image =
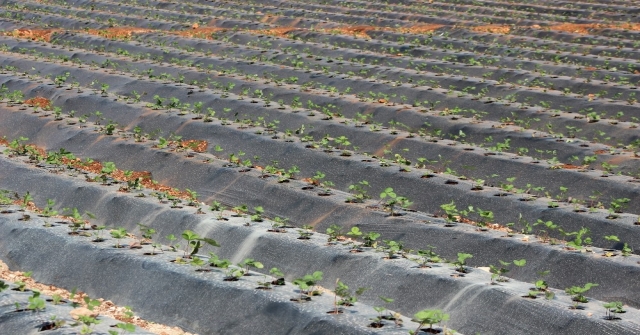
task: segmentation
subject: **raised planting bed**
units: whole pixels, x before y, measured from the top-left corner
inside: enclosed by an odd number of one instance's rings
[[[36,280],[130,305],[144,317],[198,333],[375,333],[454,334],[454,329],[467,334],[639,333],[640,276],[640,155],[638,87],[640,79],[639,7],[617,0],[597,3],[538,0],[526,3],[494,1],[352,1],[322,0],[196,1],[191,3],[124,0],[0,0],[0,257],[15,271],[32,271]],[[6,312],[24,328],[49,311],[14,313],[7,303]]]

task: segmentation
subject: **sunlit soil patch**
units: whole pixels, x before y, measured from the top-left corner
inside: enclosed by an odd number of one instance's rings
[[[195,23],[191,29],[182,31],[174,32],[170,32],[170,33],[185,37],[197,38],[208,39],[212,39],[211,36],[214,33],[228,30],[224,28],[212,27],[200,27]]]
[[[279,27],[277,28],[256,30],[254,30],[249,31],[249,32],[257,34],[261,34],[271,36],[284,37],[286,38],[289,33],[300,30],[301,29],[290,27]]]
[[[395,29],[394,30],[401,33],[418,34],[425,33],[429,33],[441,28],[445,26],[441,24],[426,24],[424,25],[418,25],[407,27],[402,27]]]
[[[594,29],[605,28],[605,25],[597,24],[579,24],[565,23],[563,24],[550,26],[546,28],[554,31],[561,31],[570,33],[585,34],[589,34],[590,30]]]
[[[18,38],[25,38],[40,41],[49,42],[52,36],[55,32],[62,31],[59,29],[31,29],[19,28],[21,29],[16,29],[12,31],[2,33],[2,35],[7,36],[12,36]]]
[[[492,25],[488,25],[471,27],[470,29],[475,32],[490,33],[502,34],[506,34],[510,33],[511,29],[511,27],[507,25],[504,25],[494,24]]]
[[[31,106],[40,108],[44,110],[51,110],[52,108],[51,101],[43,97],[34,97],[23,102],[26,104]]]
[[[207,151],[208,143],[207,141],[203,140],[185,140],[180,143],[180,146],[184,148],[188,148],[194,151],[195,152],[202,153]]]
[[[93,35],[97,35],[105,38],[114,39],[123,39],[128,40],[135,34],[151,32],[154,30],[150,29],[133,27],[113,27],[115,28],[95,29],[89,29],[84,32]]]
[[[379,30],[379,27],[362,25],[360,26],[348,26],[331,28],[323,29],[319,29],[320,32],[323,32],[333,34],[350,35],[359,38],[371,38],[366,32],[374,30]]]

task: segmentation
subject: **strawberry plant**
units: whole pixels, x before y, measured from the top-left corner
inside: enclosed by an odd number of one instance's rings
[[[387,187],[380,195],[380,201],[387,198],[389,199],[385,203],[384,207],[389,210],[391,216],[397,215],[397,213],[394,213],[394,210],[397,206],[401,208],[406,209],[413,204],[409,199],[405,197],[399,196],[395,193],[391,187]]]
[[[509,279],[503,276],[510,270],[506,268],[512,263],[499,260],[501,266],[490,265],[491,279],[491,284],[495,284],[494,280],[495,281],[502,282],[507,282]],[[520,267],[525,266],[526,262],[525,258],[520,260],[513,260],[513,264]]]
[[[262,222],[263,220],[262,214],[264,213],[264,210],[262,206],[257,206],[253,209],[255,214],[251,215],[251,221],[258,222]]]
[[[465,273],[469,271],[466,267],[466,260],[472,258],[473,256],[472,254],[464,253],[458,253],[457,256],[457,261],[453,262],[453,265],[456,266],[456,271],[463,273]]]
[[[336,286],[334,290],[334,309],[333,313],[338,314],[341,312],[338,306],[342,306],[346,307],[353,306],[357,301],[357,297],[363,294],[368,288],[363,287],[359,288],[354,292],[352,293],[347,285],[337,279],[336,282]]]
[[[370,187],[369,183],[365,179],[356,184],[352,184],[347,188],[351,191],[353,195],[347,198],[344,202],[353,203],[362,203],[367,199],[371,198],[367,193],[366,188]]]
[[[588,291],[593,287],[598,286],[598,284],[590,283],[586,283],[583,287],[577,286],[573,286],[565,289],[565,292],[570,295],[574,303],[571,309],[579,309],[579,303],[587,303],[588,301],[584,294]]]
[[[216,247],[220,246],[214,239],[199,236],[198,234],[190,230],[186,230],[182,232],[182,236],[186,241],[184,252],[184,257],[189,258],[195,255],[204,244],[207,244]]]
[[[256,261],[255,260],[250,258],[247,258],[237,265],[244,268],[246,273],[248,273],[250,267],[252,267],[257,269],[261,269],[265,266],[260,262]]]
[[[120,248],[122,247],[120,244],[120,240],[127,237],[127,233],[128,234],[125,228],[118,228],[110,231],[111,236],[116,239],[116,243],[114,247],[116,248]]]
[[[616,314],[623,313],[625,312],[623,308],[623,303],[619,301],[613,301],[615,302],[611,302],[603,304],[604,309],[605,308],[606,312],[605,319],[608,320],[614,320],[619,319],[616,315]]]
[[[292,301],[302,302],[311,300],[311,296],[320,294],[320,292],[314,290],[315,286],[318,281],[322,280],[324,274],[320,271],[315,271],[314,273],[306,275],[293,281],[293,284],[299,287],[300,295],[298,299],[292,299]]]
[[[100,172],[101,173],[100,178],[101,180],[102,178],[103,185],[107,185],[108,178],[112,173],[116,171],[116,167],[114,163],[112,162],[105,162],[102,164],[102,168]]]
[[[397,257],[397,254],[401,253],[403,249],[403,245],[401,242],[390,240],[384,240],[385,245],[382,249],[386,254],[386,255],[385,259],[393,259]]]
[[[433,246],[428,245],[426,250],[418,250],[417,252],[418,256],[420,256],[417,260],[415,259],[418,263],[420,268],[426,268],[431,267],[427,264],[430,263],[438,263],[444,260],[433,250],[437,248]]]
[[[33,292],[32,296],[28,298],[28,304],[27,309],[38,312],[36,311],[41,311],[45,309],[45,300],[41,298],[40,297],[40,292],[37,290],[33,290]]]
[[[338,238],[342,236],[343,227],[342,227],[338,225],[334,224],[327,228],[326,233],[328,236],[328,243],[334,242],[338,241]],[[358,227],[353,227],[356,228]]]
[[[284,274],[283,272],[278,269],[279,268],[273,267],[275,268],[270,269],[269,274],[275,278],[274,281],[270,282],[274,285],[278,285],[282,286],[285,285]]]
[[[47,218],[50,217],[58,215],[58,211],[54,210],[53,207],[55,204],[56,203],[55,200],[51,199],[47,199],[47,206],[44,208],[43,208],[41,213],[39,214]]]
[[[433,327],[433,325],[441,322],[449,320],[449,314],[444,313],[442,310],[434,310],[426,309],[418,312],[414,314],[413,321],[418,322],[419,324],[416,330],[410,331],[410,334],[417,335],[420,331],[423,326],[428,324],[430,327],[426,330],[431,333],[437,332]]]

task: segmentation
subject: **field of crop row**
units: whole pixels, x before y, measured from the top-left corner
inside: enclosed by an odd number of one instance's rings
[[[502,334],[637,334],[640,330],[640,148],[638,88],[640,84],[640,9],[626,1],[376,1],[164,1],[50,0],[28,1],[0,0],[0,204],[0,257],[12,270],[33,271],[33,279],[130,306],[144,318],[203,334],[233,334],[258,330],[265,333]]]

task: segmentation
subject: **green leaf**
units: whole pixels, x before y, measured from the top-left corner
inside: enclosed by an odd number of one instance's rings
[[[445,321],[449,319],[449,314],[444,313],[442,310],[432,310],[427,309],[420,311],[414,315],[414,319],[419,322],[425,324],[430,324],[430,325],[438,323],[442,321]]]
[[[117,327],[127,332],[128,332],[132,333],[136,331],[136,326],[130,323],[119,323],[115,326]]]
[[[194,232],[190,230],[186,230],[182,233],[182,237],[187,240],[189,241],[194,240],[199,238],[199,235]]]
[[[210,238],[205,238],[207,237],[203,238],[202,237],[202,242],[203,241],[212,246],[216,247],[220,247],[220,244],[216,241]]]
[[[519,260],[514,260],[513,263],[517,266],[521,267],[525,265],[526,263],[526,259],[523,259]]]

